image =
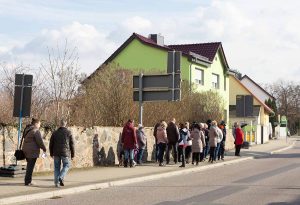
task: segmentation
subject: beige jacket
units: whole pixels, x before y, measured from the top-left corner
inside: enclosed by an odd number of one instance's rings
[[[195,129],[191,132],[192,144],[192,151],[193,153],[198,152],[202,153],[203,151],[203,146],[204,148],[206,144],[205,143],[205,137],[203,131],[198,130],[200,129]]]

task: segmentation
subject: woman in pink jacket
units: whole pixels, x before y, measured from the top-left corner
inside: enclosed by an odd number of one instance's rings
[[[168,124],[164,121],[162,121],[160,125],[160,126],[157,127],[156,137],[157,141],[158,151],[158,156],[159,166],[164,166],[163,161],[163,159],[166,148],[168,142],[166,129],[167,125]]]

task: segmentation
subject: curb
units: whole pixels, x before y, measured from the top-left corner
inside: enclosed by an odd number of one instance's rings
[[[219,163],[215,164],[190,168],[176,171],[172,171],[167,173],[163,173],[146,176],[139,177],[119,180],[115,181],[99,183],[95,184],[75,187],[64,189],[34,194],[12,197],[4,198],[0,199],[0,205],[7,204],[11,204],[23,202],[27,202],[35,200],[47,199],[57,197],[61,197],[67,195],[75,194],[93,190],[103,189],[113,187],[131,184],[141,182],[164,178],[197,172],[202,171],[209,169],[238,163],[244,161],[254,159],[254,157],[246,157],[244,158],[236,159],[229,161]]]
[[[296,143],[296,141],[293,141],[293,143],[287,147],[273,151],[269,152],[269,154],[273,155],[274,154],[285,151],[286,150],[290,149],[294,147]]]

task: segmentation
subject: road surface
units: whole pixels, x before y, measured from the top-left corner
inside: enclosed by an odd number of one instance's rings
[[[211,205],[225,205],[229,204],[234,205],[258,205],[262,204],[273,205],[285,205],[300,204],[300,143],[298,140],[295,147],[286,151],[266,157],[262,157],[237,164],[223,166],[196,173],[189,174],[157,180],[100,190],[95,190],[79,194],[66,196],[59,198],[31,202],[26,204],[35,205],[98,205],[104,204],[115,205],[143,205],[147,204],[160,205],[192,205],[196,204]]]

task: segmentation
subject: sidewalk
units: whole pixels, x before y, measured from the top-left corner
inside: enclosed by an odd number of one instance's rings
[[[33,180],[37,185],[29,187],[24,186],[23,178],[0,178],[0,204],[12,203],[14,198],[20,195],[18,203],[22,200],[26,201],[31,200],[29,195],[36,194],[32,199],[37,199],[39,195],[43,198],[48,198],[45,196],[56,196],[60,193],[63,195],[68,194],[91,190],[94,188],[106,188],[112,186],[146,180],[157,179],[161,177],[166,177],[174,175],[178,175],[215,167],[222,166],[225,164],[237,163],[244,160],[250,159],[257,156],[265,156],[270,154],[271,152],[285,148],[291,145],[297,140],[289,138],[287,144],[285,140],[272,140],[267,144],[251,146],[249,150],[245,149],[241,150],[242,158],[234,156],[234,151],[229,151],[226,153],[225,162],[219,162],[215,164],[211,164],[207,162],[202,163],[198,166],[189,165],[185,168],[179,168],[180,163],[176,165],[172,164],[165,167],[159,167],[158,164],[148,163],[142,166],[138,166],[134,168],[112,167],[101,167],[81,169],[72,170],[69,172],[65,181],[65,187],[59,189],[54,187],[53,180],[53,173],[46,174],[38,176],[33,176]],[[97,185],[98,186],[91,186],[89,185]]]

